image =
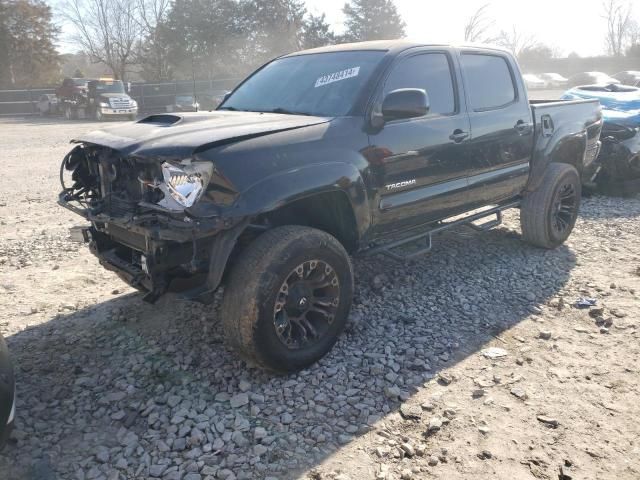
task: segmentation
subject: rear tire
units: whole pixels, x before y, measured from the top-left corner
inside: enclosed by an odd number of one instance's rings
[[[523,239],[530,244],[547,249],[555,248],[566,241],[574,227],[578,214],[581,197],[581,184],[580,177],[576,169],[572,165],[560,163],[552,163],[547,168],[541,184],[537,190],[528,194],[522,201],[520,219]]]
[[[313,228],[297,226],[285,226],[272,229],[262,234],[248,246],[232,269],[225,291],[221,311],[223,328],[228,342],[247,360],[269,370],[280,372],[293,372],[309,366],[321,358],[332,348],[345,325],[351,304],[353,291],[352,267],[348,254],[337,239],[325,232]]]

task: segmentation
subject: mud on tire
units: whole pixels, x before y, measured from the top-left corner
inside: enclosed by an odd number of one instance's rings
[[[562,244],[569,236],[576,222],[581,198],[581,181],[578,172],[572,165],[560,163],[552,163],[547,168],[541,184],[537,190],[526,195],[521,204],[520,220],[523,240],[533,245],[544,248],[554,248]]]
[[[222,322],[227,342],[248,361],[269,370],[280,372],[297,371],[319,360],[332,348],[345,325],[351,304],[353,291],[353,274],[349,256],[337,239],[327,233],[313,228],[297,226],[283,226],[264,232],[248,246],[231,270],[225,291],[221,310]]]

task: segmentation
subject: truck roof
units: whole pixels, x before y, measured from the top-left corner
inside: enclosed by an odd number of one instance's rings
[[[401,39],[397,40],[382,40],[348,43],[325,46],[291,53],[283,56],[286,57],[310,54],[335,52],[346,51],[387,51],[391,53],[397,53],[412,48],[429,46],[430,47],[476,48],[502,52],[509,52],[506,49],[492,45],[472,43],[457,45],[445,43],[427,42],[423,42],[407,39]]]

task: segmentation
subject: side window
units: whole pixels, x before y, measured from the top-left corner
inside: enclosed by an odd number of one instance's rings
[[[404,88],[420,88],[426,91],[430,101],[430,109],[429,114],[447,115],[456,112],[456,104],[451,69],[446,55],[441,53],[429,53],[416,55],[403,59],[394,67],[387,80],[384,89],[384,95],[394,90]]]
[[[466,85],[470,99],[472,110],[482,110],[500,108],[514,101],[516,97],[516,93],[510,69],[504,57],[495,55],[469,53],[461,55],[461,62]]]

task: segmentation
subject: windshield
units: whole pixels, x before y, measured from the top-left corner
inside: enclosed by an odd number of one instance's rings
[[[352,51],[301,55],[279,59],[272,62],[259,71],[238,88],[224,103],[221,109],[283,113],[293,113],[323,116],[344,116],[352,109],[360,91],[366,83],[385,52],[377,51]]]
[[[95,85],[96,92],[99,94],[106,93],[111,93],[124,94],[125,92],[123,83],[120,81],[102,81],[100,82],[96,82]]]

